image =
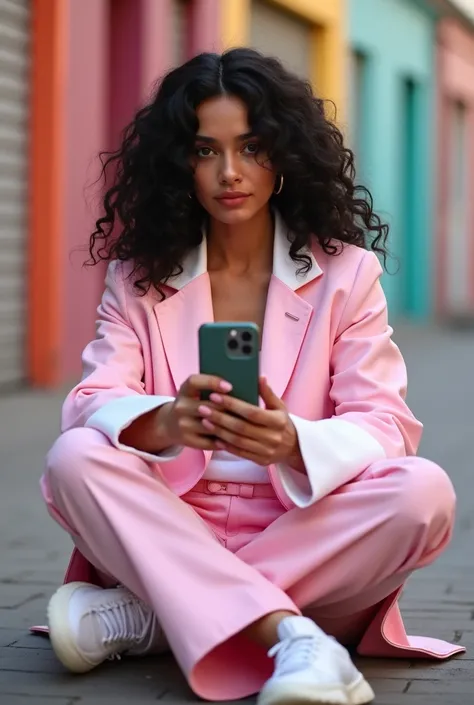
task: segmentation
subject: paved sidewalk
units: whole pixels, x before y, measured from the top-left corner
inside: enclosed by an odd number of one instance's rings
[[[26,392],[0,399],[0,705],[124,705],[130,701],[146,705],[162,700],[167,703],[195,701],[171,659],[124,661],[111,663],[86,676],[70,676],[54,659],[47,640],[28,635],[27,628],[32,623],[43,623],[47,598],[61,580],[70,547],[69,539],[48,517],[40,499],[37,485],[45,453],[57,434],[61,397]],[[426,423],[422,453],[445,467],[455,483],[459,498],[457,529],[451,548],[437,564],[415,576],[410,582],[402,603],[409,632],[435,636],[462,643],[468,647],[468,654],[443,664],[360,660],[360,666],[375,687],[378,705],[469,705],[474,702],[474,483],[472,442],[474,437],[474,333],[400,327],[396,339],[406,357],[410,378],[409,400],[414,410]]]

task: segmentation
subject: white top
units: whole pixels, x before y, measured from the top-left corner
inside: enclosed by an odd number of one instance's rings
[[[214,451],[202,479],[239,483],[264,484],[269,483],[268,469],[248,460],[240,458],[226,451]]]

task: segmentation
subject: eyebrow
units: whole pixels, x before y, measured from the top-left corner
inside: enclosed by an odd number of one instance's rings
[[[208,136],[202,135],[197,134],[195,138],[195,142],[203,142],[209,144],[214,144],[218,142],[216,139]],[[252,137],[256,137],[254,133],[251,131],[237,136],[237,141],[243,141]]]

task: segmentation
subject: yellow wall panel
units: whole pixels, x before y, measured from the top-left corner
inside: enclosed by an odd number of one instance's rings
[[[271,0],[272,4],[279,6],[313,23],[323,23],[336,22],[340,19],[342,0]]]
[[[324,98],[335,101],[338,113],[338,122],[343,121],[345,110],[345,80],[346,50],[344,38],[345,16],[345,0],[267,0],[272,4],[290,12],[314,25],[314,40],[313,44],[311,80],[316,92]],[[222,45],[224,49],[248,44],[250,35],[251,7],[252,0],[222,0],[221,21]]]
[[[246,45],[249,41],[250,25],[251,0],[221,0],[221,18],[222,46],[224,50],[234,47]]]

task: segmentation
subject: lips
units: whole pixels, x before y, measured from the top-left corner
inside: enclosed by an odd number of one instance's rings
[[[216,200],[220,203],[220,205],[228,209],[237,209],[241,207],[246,204],[247,199],[249,198],[250,194],[242,192],[234,191],[228,191],[218,196]]]
[[[246,198],[250,195],[248,193],[233,191],[231,192],[226,192],[217,197],[217,200],[235,200],[245,198]]]

